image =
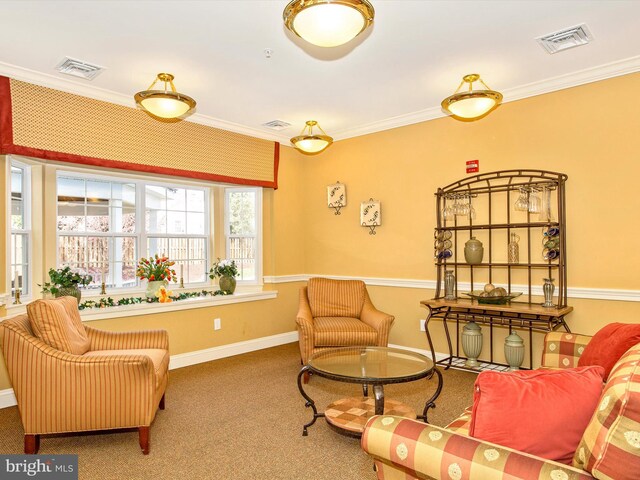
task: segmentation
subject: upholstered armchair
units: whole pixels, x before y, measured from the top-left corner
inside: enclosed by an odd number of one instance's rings
[[[363,449],[373,458],[379,480],[409,479],[506,480],[568,480],[587,479],[626,480],[637,479],[640,469],[640,342],[627,350],[611,368],[596,408],[577,448],[571,465],[558,462],[492,443],[470,436],[472,411],[469,407],[462,415],[444,428],[399,417],[387,416],[373,416],[367,424],[361,440]],[[542,369],[564,370],[578,366],[579,359],[592,337],[551,331],[545,336]],[[515,424],[513,434],[528,434]],[[505,409],[518,408],[510,403]]]
[[[296,319],[302,364],[306,364],[310,357],[315,353],[325,348],[352,346],[387,346],[390,329],[395,318],[376,309],[370,299],[364,282],[355,280],[335,280],[324,278],[310,278],[306,287],[301,288],[299,309]]]
[[[149,453],[149,429],[158,408],[164,409],[164,397],[168,379],[168,336],[166,331],[123,332],[119,333],[103,331],[83,326],[79,316],[76,299],[70,296],[52,300],[39,300],[28,305],[28,313],[0,323],[0,334],[4,357],[17,402],[25,434],[24,451],[29,454],[38,452],[40,435],[128,428],[137,428],[139,432],[139,443],[144,455]]]

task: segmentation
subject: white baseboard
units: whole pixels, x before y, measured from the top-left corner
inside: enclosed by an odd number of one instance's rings
[[[297,331],[289,332],[235,343],[187,353],[172,355],[170,359],[169,369],[171,370],[197,364],[250,352],[282,345],[299,341]],[[0,409],[18,405],[12,388],[0,390]]]
[[[171,370],[232,356],[299,341],[297,331],[289,332],[235,343],[187,353],[172,355],[170,361],[169,369]]]
[[[416,353],[421,354],[433,360],[431,353],[428,349],[422,349],[393,344],[389,344],[388,346],[394,348],[411,351]],[[435,352],[436,361],[439,361],[449,356],[448,354],[437,352]]]

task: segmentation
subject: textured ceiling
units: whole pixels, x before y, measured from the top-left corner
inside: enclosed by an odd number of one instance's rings
[[[197,112],[191,120],[266,138],[284,140],[299,133],[307,119],[316,119],[329,134],[339,139],[441,116],[440,101],[454,91],[465,73],[479,72],[490,87],[505,93],[505,101],[640,70],[640,38],[637,34],[640,1],[409,1],[371,0],[376,10],[374,26],[348,45],[331,49],[310,46],[285,30],[281,16],[287,1],[0,1],[0,74],[131,106],[134,92],[146,89],[159,71],[173,72],[177,89],[198,100]],[[586,22],[595,39],[591,44],[550,55],[536,43],[535,37]],[[53,69],[66,56],[107,67],[93,82],[61,75]],[[277,133],[260,125],[274,118],[291,123],[292,127]],[[273,52],[268,59],[263,51],[268,48]]]

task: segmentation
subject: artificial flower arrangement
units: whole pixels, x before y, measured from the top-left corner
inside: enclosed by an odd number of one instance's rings
[[[171,268],[177,262],[169,260],[167,256],[155,254],[154,256],[148,259],[143,257],[139,260],[136,272],[136,276],[142,279],[146,279],[149,281],[170,281],[177,282],[177,276],[175,270]]]
[[[69,266],[57,270],[52,268],[48,271],[50,282],[46,282],[42,285],[38,285],[42,287],[42,293],[46,294],[50,293],[55,296],[68,291],[69,288],[78,288],[80,284],[85,287],[92,282],[92,275],[81,275],[72,271]]]
[[[172,294],[173,296],[173,292],[168,290],[163,286],[164,287],[160,287],[160,288],[156,294],[159,303],[168,303],[174,301],[171,297]]]
[[[235,277],[239,274],[237,266],[234,260],[222,260],[221,261],[219,257],[209,272],[209,276],[212,280],[213,278],[226,276],[231,277]]]

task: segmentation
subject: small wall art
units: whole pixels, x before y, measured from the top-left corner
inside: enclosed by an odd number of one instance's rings
[[[335,208],[335,215],[340,215],[340,209],[346,206],[347,202],[346,195],[346,184],[341,184],[339,181],[335,184],[327,186],[327,196],[328,208]]]
[[[361,209],[360,220],[361,226],[370,228],[369,235],[375,235],[376,233],[375,228],[381,225],[381,202],[370,198],[369,200],[361,203]]]

